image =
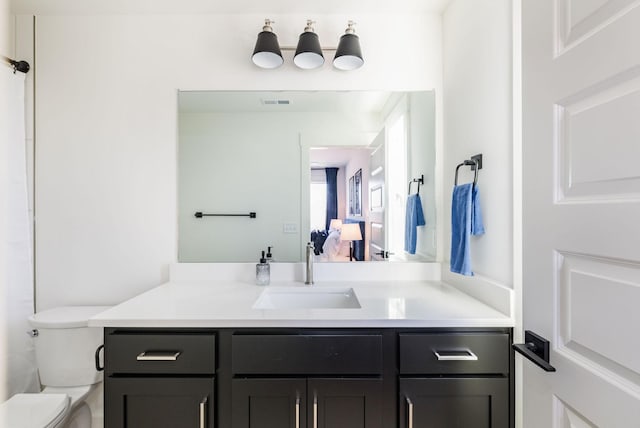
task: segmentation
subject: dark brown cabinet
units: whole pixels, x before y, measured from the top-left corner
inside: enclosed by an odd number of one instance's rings
[[[212,377],[206,378],[174,378],[152,377],[131,378],[123,377],[121,378],[111,378],[105,385],[105,426],[115,428],[182,428],[186,427],[209,428],[214,428],[214,381]]]
[[[445,332],[431,333],[420,332],[414,333],[399,334],[399,428],[429,427],[434,428],[508,428],[512,426],[510,384],[511,362],[513,357],[510,345],[510,333],[449,333]]]
[[[381,333],[345,332],[308,332],[249,334],[234,334],[231,339],[232,353],[232,428],[305,428],[382,428],[382,405],[383,341]],[[283,380],[283,376],[296,377]]]
[[[285,328],[243,329],[137,329],[105,328],[105,428],[202,428],[492,428],[514,428],[513,360],[511,328],[482,329],[340,329]]]
[[[307,388],[308,392],[308,404],[311,427],[324,428],[382,428],[382,381],[378,379],[309,379]]]
[[[232,419],[234,428],[306,428],[306,379],[233,379],[232,384]]]
[[[216,338],[213,332],[200,330],[175,332],[171,331],[116,329],[105,329],[105,428],[213,428],[215,424],[215,379],[216,367],[215,348]]]
[[[440,428],[509,428],[509,388],[507,379],[483,378],[400,378],[400,428],[417,428],[421,427]]]
[[[233,428],[382,428],[381,401],[382,382],[378,379],[343,379],[323,378],[321,379],[234,379],[232,383],[233,411],[232,424]]]

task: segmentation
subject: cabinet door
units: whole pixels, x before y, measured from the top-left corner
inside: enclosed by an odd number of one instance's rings
[[[382,379],[341,379],[308,379],[308,387],[309,425],[313,428],[382,428]]]
[[[427,378],[423,379],[403,378],[400,381],[400,428],[419,428],[423,427],[436,428],[509,428],[509,387],[507,378]]]
[[[180,428],[191,427],[198,428],[203,427],[214,428],[214,381],[213,377],[205,378],[164,378],[108,378],[105,383],[105,428]]]
[[[233,379],[232,384],[232,428],[306,428],[306,379]]]

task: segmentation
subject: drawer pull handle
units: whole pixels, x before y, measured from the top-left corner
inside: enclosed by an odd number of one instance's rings
[[[318,428],[318,407],[317,396],[315,392],[314,391],[313,411],[313,428]]]
[[[298,397],[296,398],[295,409],[295,428],[300,428],[300,397]]]
[[[206,406],[208,401],[208,397],[204,397],[204,399],[200,402],[199,407],[199,428],[206,428]]]
[[[181,354],[181,351],[146,351],[141,353],[136,357],[137,361],[176,361]]]
[[[413,408],[413,404],[409,397],[406,397],[405,396],[408,407],[408,428],[413,428],[413,415],[414,413]]]
[[[474,353],[469,350],[464,350],[460,351],[456,350],[457,351],[434,351],[435,356],[436,356],[438,361],[477,361],[478,357]]]

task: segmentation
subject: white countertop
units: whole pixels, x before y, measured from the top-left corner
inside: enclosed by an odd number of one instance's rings
[[[360,309],[252,309],[254,303],[266,289],[276,287],[309,287],[299,282],[273,282],[267,287],[240,281],[174,281],[159,286],[95,316],[88,322],[91,327],[206,327],[213,328],[236,327],[467,327],[513,327],[515,322],[512,318],[447,284],[437,281],[334,281],[313,285],[314,289],[344,287],[353,288],[361,305]]]

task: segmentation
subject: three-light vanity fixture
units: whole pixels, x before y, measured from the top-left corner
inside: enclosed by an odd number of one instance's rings
[[[324,63],[323,51],[335,51],[333,64],[336,69],[349,71],[359,68],[364,64],[358,36],[355,33],[355,23],[350,20],[343,36],[342,34],[337,48],[322,48],[313,27],[314,21],[308,20],[303,32],[299,37],[297,47],[280,47],[276,36],[271,25],[275,22],[265,18],[265,24],[258,36],[252,57],[253,63],[262,68],[271,69],[279,67],[284,61],[281,50],[295,50],[293,63],[300,68],[307,70],[321,67]]]

